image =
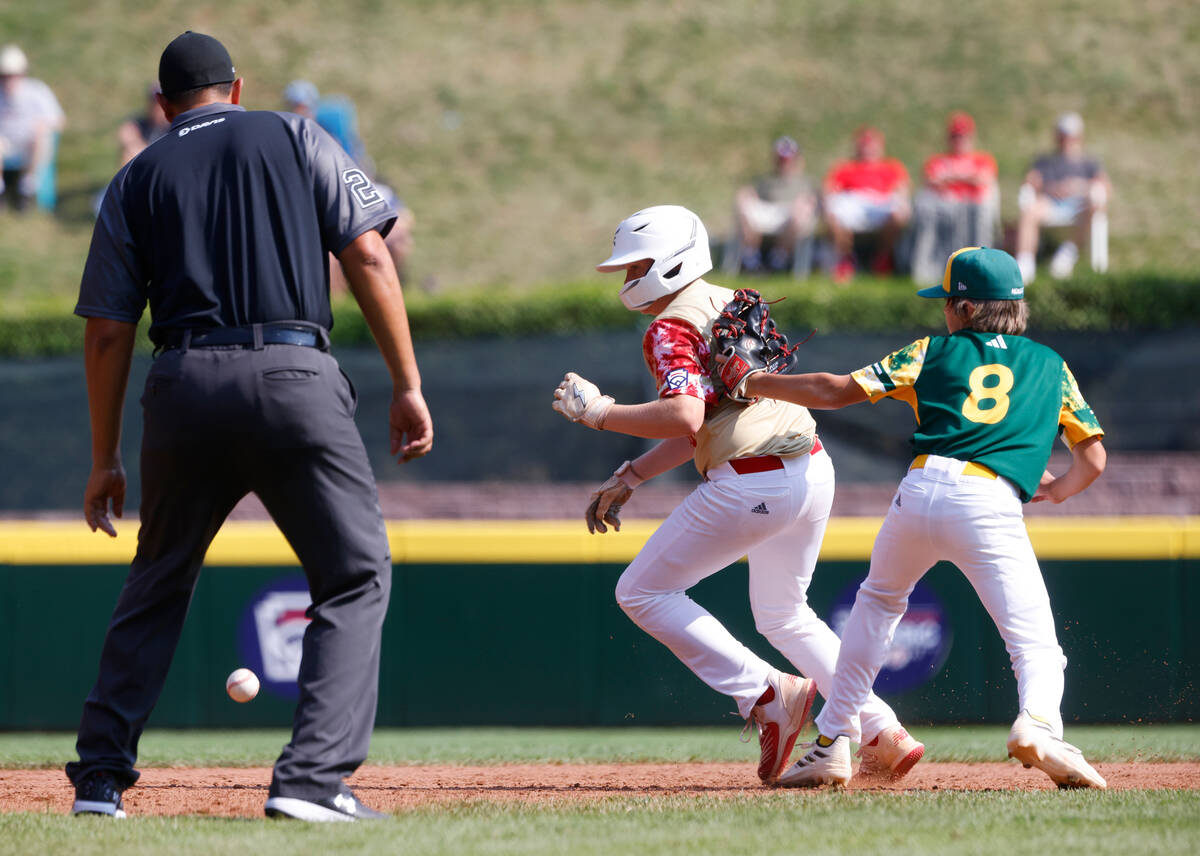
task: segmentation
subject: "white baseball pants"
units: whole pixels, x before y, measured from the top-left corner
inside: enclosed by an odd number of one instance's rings
[[[822,695],[830,693],[840,640],[807,604],[806,595],[816,563],[833,500],[834,471],[831,459],[823,450],[813,454],[784,460],[784,469],[739,475],[726,463],[709,471],[708,478],[678,506],[651,537],[620,578],[615,591],[618,604],[637,625],[665,645],[708,686],[735,699],[740,714],[746,719],[766,688],[771,666],[734,638],[718,620],[685,593],[687,589],[746,555],[749,560],[749,598],[757,629],[806,677],[815,680]],[[862,714],[865,729],[872,734],[899,722],[890,708],[868,691]]]
[[[910,593],[926,571],[941,559],[954,563],[969,580],[1004,640],[1018,684],[1019,707],[1047,720],[1062,735],[1061,705],[1066,661],[1057,639],[1047,591],[1024,525],[1021,501],[1009,481],[962,474],[964,461],[929,455],[923,468],[911,470],[901,483],[874,544],[868,577],[860,588],[844,632],[831,695],[816,721],[822,735],[847,735],[853,742],[870,733],[864,707],[894,632],[905,611]]]

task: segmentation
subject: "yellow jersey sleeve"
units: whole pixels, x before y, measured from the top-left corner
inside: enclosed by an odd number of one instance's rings
[[[1059,420],[1064,440],[1068,447],[1073,449],[1079,442],[1093,436],[1103,436],[1104,432],[1090,407],[1082,396],[1075,378],[1064,360],[1062,368],[1062,403]]]
[[[930,339],[924,337],[870,365],[854,372],[850,375],[866,394],[872,403],[889,396],[907,398],[905,392],[913,387],[924,363]]]

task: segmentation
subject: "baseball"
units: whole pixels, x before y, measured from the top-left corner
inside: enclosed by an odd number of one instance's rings
[[[245,703],[256,697],[260,687],[260,682],[254,672],[246,668],[239,668],[230,674],[226,682],[226,691],[233,700],[240,703]]]

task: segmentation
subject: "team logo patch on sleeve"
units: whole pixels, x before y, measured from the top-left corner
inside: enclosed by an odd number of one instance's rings
[[[686,389],[689,383],[690,375],[687,369],[683,368],[678,368],[667,373],[664,380],[664,386],[666,390],[676,391]]]

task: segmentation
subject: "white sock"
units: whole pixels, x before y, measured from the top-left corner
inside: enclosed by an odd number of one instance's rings
[[[1058,247],[1051,260],[1049,268],[1052,277],[1060,279],[1070,276],[1079,257],[1078,249],[1074,242],[1066,241]]]

